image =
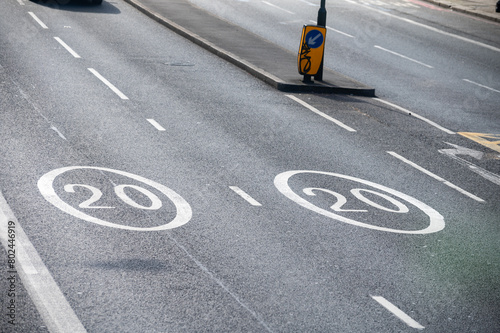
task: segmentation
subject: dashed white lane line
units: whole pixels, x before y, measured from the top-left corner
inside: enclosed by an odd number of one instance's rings
[[[309,2],[311,1],[303,0],[297,0],[299,1],[306,4],[310,6],[319,7],[320,5],[315,3]]]
[[[461,193],[479,202],[484,202],[484,200],[478,197],[473,194],[468,192],[444,179],[429,171],[413,162],[412,162],[398,154],[394,152],[390,151],[388,151],[389,154],[420,171],[429,176],[456,190]]]
[[[426,118],[415,113],[404,108],[392,103],[379,98],[372,98],[375,100],[390,106],[416,118],[417,118],[449,134],[456,134],[456,133],[439,125],[436,123]]]
[[[17,2],[20,3],[18,4],[23,6],[26,4],[21,0],[17,0]]]
[[[495,89],[481,84],[467,79],[463,79],[463,81],[473,84],[478,86],[495,92],[500,93],[500,91]]]
[[[0,191],[0,240],[7,252],[12,253],[15,257],[15,270],[11,273],[14,277],[19,276],[32,300],[40,314],[45,324],[51,333],[63,333],[68,332],[85,333],[86,330],[76,315],[32,244],[7,203]],[[8,232],[9,226],[13,233]]]
[[[118,89],[105,78],[94,69],[92,68],[88,68],[89,71],[93,74],[99,79],[122,99],[126,100],[130,99],[125,95]]]
[[[153,119],[147,119],[147,121],[159,131],[165,131],[167,130],[158,123],[158,122]]]
[[[421,330],[425,328],[424,326],[423,326],[413,319],[408,315],[393,304],[383,297],[381,296],[370,296],[381,305],[392,313],[398,318],[404,322],[409,326],[413,328]]]
[[[292,15],[295,15],[295,13],[287,10],[274,4],[270,3],[266,1],[263,1],[261,2],[267,5],[280,10]]]
[[[32,12],[28,12],[29,15],[44,29],[48,29],[48,28],[36,15]]]
[[[327,29],[333,31],[337,33],[345,36],[351,38],[355,38],[354,36],[339,30],[332,28],[328,26],[326,26]]]
[[[359,3],[353,0],[343,0],[350,3],[356,5],[363,7],[370,10],[376,11],[379,13],[404,22],[441,34],[445,36],[454,38],[479,46],[492,50],[496,52],[500,52],[500,48],[495,47],[487,44],[451,33],[441,30],[425,24],[421,23],[396,15],[387,12],[368,5],[367,4]]]
[[[56,132],[61,139],[62,137],[62,139],[67,141],[66,137],[54,126],[52,124],[50,128]]]
[[[234,186],[229,186],[231,190],[232,190],[249,203],[254,206],[262,206],[259,202],[254,199],[249,195],[238,187]]]
[[[351,38],[355,38],[354,36],[339,30],[333,28],[329,26],[326,26],[327,29],[333,31],[337,33],[345,36]],[[310,20],[310,22],[316,24],[316,21],[312,20]]]
[[[320,111],[311,105],[296,97],[292,95],[284,95],[307,108],[313,112],[330,121],[350,132],[356,132],[356,130],[348,126],[336,119],[331,117]]]
[[[418,61],[414,59],[401,54],[382,47],[377,45],[374,46],[374,47],[381,50],[386,52],[397,56],[402,58],[413,62],[426,67],[429,68],[433,68],[433,66],[426,64],[422,62]]]
[[[76,52],[63,41],[62,40],[62,39],[58,37],[54,37],[54,39],[66,49],[73,57],[77,58],[81,58]]]

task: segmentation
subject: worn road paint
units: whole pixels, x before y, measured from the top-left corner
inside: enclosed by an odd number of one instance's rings
[[[463,147],[449,143],[446,143],[455,148],[447,149],[443,149],[439,150],[439,152],[448,156],[455,160],[461,164],[468,167],[472,171],[476,173],[495,184],[500,185],[500,176],[497,175],[474,164],[464,159],[457,156],[457,155],[461,155],[470,156],[479,160],[483,159],[484,153],[471,149]]]
[[[459,132],[457,133],[461,135],[484,146],[489,148],[500,153],[500,134],[495,134],[477,133]],[[488,140],[491,139],[493,140]]]

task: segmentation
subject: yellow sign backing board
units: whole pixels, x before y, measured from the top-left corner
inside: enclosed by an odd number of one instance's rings
[[[299,74],[304,75],[313,75],[317,74],[323,59],[325,39],[326,37],[326,28],[320,26],[306,25],[303,27],[300,46],[298,54],[298,66]]]

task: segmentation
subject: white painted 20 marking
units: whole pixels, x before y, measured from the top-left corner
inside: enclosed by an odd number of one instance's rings
[[[338,221],[366,228],[389,232],[407,234],[424,234],[433,233],[442,230],[445,226],[444,218],[437,211],[420,201],[410,196],[379,184],[353,177],[336,173],[304,170],[298,170],[284,172],[276,176],[274,182],[277,189],[288,198],[305,208]],[[429,217],[429,224],[426,228],[419,230],[406,230],[384,227],[361,222],[345,216],[337,214],[364,213],[369,211],[365,209],[345,209],[344,206],[348,203],[348,199],[343,195],[335,191],[328,189],[313,187],[309,187],[302,190],[307,196],[316,196],[318,192],[322,192],[331,195],[335,198],[334,204],[329,207],[331,211],[319,207],[299,195],[293,190],[289,184],[290,179],[297,175],[329,176],[334,178],[362,184],[371,187],[371,189],[359,188],[354,188],[349,191],[358,201],[368,205],[369,207],[390,213],[401,214],[405,214],[410,211],[405,202],[417,208]],[[369,198],[378,198],[376,202]]]
[[[118,185],[113,188],[118,198],[128,205],[135,208],[149,210],[157,210],[162,207],[162,203],[160,199],[153,193],[145,188],[134,185],[124,184],[126,185]],[[102,196],[102,192],[97,188],[93,186],[82,184],[67,184],[64,188],[65,192],[74,193],[75,191],[75,187],[81,187],[89,190],[92,192],[92,196],[88,199],[79,204],[79,208],[103,209],[112,208],[116,207],[104,206],[90,206],[100,200]],[[141,205],[132,199],[126,194],[124,190],[125,188],[129,188],[134,189],[143,194],[152,202],[150,206]]]
[[[41,177],[38,182],[39,191],[46,200],[61,210],[80,219],[101,225],[115,228],[138,231],[157,231],[170,229],[180,227],[189,221],[192,216],[192,211],[190,205],[178,194],[169,188],[146,178],[126,172],[107,168],[83,166],[73,166],[52,170]],[[77,207],[85,210],[85,212],[74,207],[61,199],[54,188],[54,183],[57,177],[72,171],[98,171],[102,173],[111,173],[122,177],[126,177],[144,185],[142,186],[131,184],[121,184],[117,185],[113,184],[114,195],[123,203],[127,206],[136,209],[151,211],[159,210],[163,205],[162,199],[146,187],[154,189],[166,197],[169,201],[173,203],[176,209],[176,216],[168,223],[152,227],[137,227],[113,223],[91,215],[90,211],[94,213],[101,209],[113,210],[117,207],[99,204],[103,196],[102,190],[89,184],[72,183],[64,185],[63,190],[68,193],[75,193],[78,188],[82,189],[89,193],[85,200],[81,201]],[[143,196],[150,204],[139,203],[128,194],[135,191]]]

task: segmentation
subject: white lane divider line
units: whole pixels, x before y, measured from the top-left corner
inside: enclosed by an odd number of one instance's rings
[[[17,0],[17,2],[20,3],[18,4],[23,6],[26,4],[21,0]]]
[[[62,39],[58,37],[54,37],[54,39],[66,49],[73,57],[77,58],[81,58],[76,52],[63,41],[62,40]]]
[[[314,3],[313,3],[309,1],[305,0],[298,0],[301,2],[306,4],[310,6],[318,7],[321,5]]]
[[[36,15],[32,12],[28,12],[29,15],[44,29],[48,29],[48,28]]]
[[[468,192],[444,179],[431,172],[411,161],[394,152],[390,151],[387,151],[389,154],[420,171],[429,176],[456,190],[461,193],[479,202],[485,202],[485,200],[484,200],[469,192]]]
[[[62,137],[62,139],[67,141],[66,137],[54,126],[52,124],[50,128],[56,132],[61,139]]]
[[[287,10],[274,4],[270,3],[266,1],[263,1],[261,2],[272,7],[283,11],[289,14],[294,15],[295,15],[295,13]]]
[[[147,119],[147,121],[159,131],[165,131],[167,130],[158,123],[158,122],[153,119],[149,118],[151,119]]]
[[[412,58],[405,56],[401,54],[387,49],[377,45],[374,46],[374,47],[381,50],[397,56],[402,58],[416,63],[429,68],[433,68],[433,66],[432,66],[416,60]]]
[[[408,315],[393,304],[383,297],[381,296],[374,296],[370,295],[372,298],[389,311],[409,326],[413,328],[421,330],[425,328],[424,326],[423,326],[413,319]]]
[[[441,34],[445,36],[454,38],[486,48],[500,53],[500,48],[495,47],[491,45],[485,44],[481,42],[464,37],[435,28],[431,26],[408,19],[397,15],[391,14],[383,10],[375,8],[375,7],[357,2],[353,0],[343,0],[355,5],[361,6],[367,9],[375,11],[379,13],[404,22]]]
[[[86,330],[76,315],[32,244],[7,203],[0,191],[0,240],[7,252],[15,256],[15,271],[10,270],[10,274],[15,277],[19,276],[48,329],[52,333],[64,333],[66,332],[85,333]]]
[[[345,36],[351,38],[355,38],[354,36],[339,30],[333,28],[329,26],[326,26],[327,29],[333,31],[337,33]],[[316,24],[317,22],[313,20],[310,20],[310,22]]]
[[[356,130],[348,126],[336,119],[331,117],[320,111],[314,107],[298,98],[292,95],[284,95],[307,108],[313,112],[330,121],[350,132],[356,132]]]
[[[500,93],[500,91],[495,89],[478,83],[467,79],[463,79],[463,81],[473,84],[478,86],[495,92]]]
[[[439,125],[436,123],[426,118],[415,113],[404,108],[392,103],[379,98],[373,98],[373,100],[375,100],[385,104],[394,108],[423,121],[435,127],[448,134],[456,134],[456,133]]]
[[[354,36],[339,30],[332,28],[328,26],[326,26],[326,28],[333,31],[337,33],[345,36],[351,38],[355,38]]]
[[[229,188],[249,203],[254,206],[262,206],[259,202],[254,199],[249,195],[238,187],[234,186],[229,186]]]
[[[89,71],[93,74],[99,79],[121,98],[121,99],[128,100],[129,98],[125,95],[118,89],[105,78],[94,69],[92,68],[88,68]]]

